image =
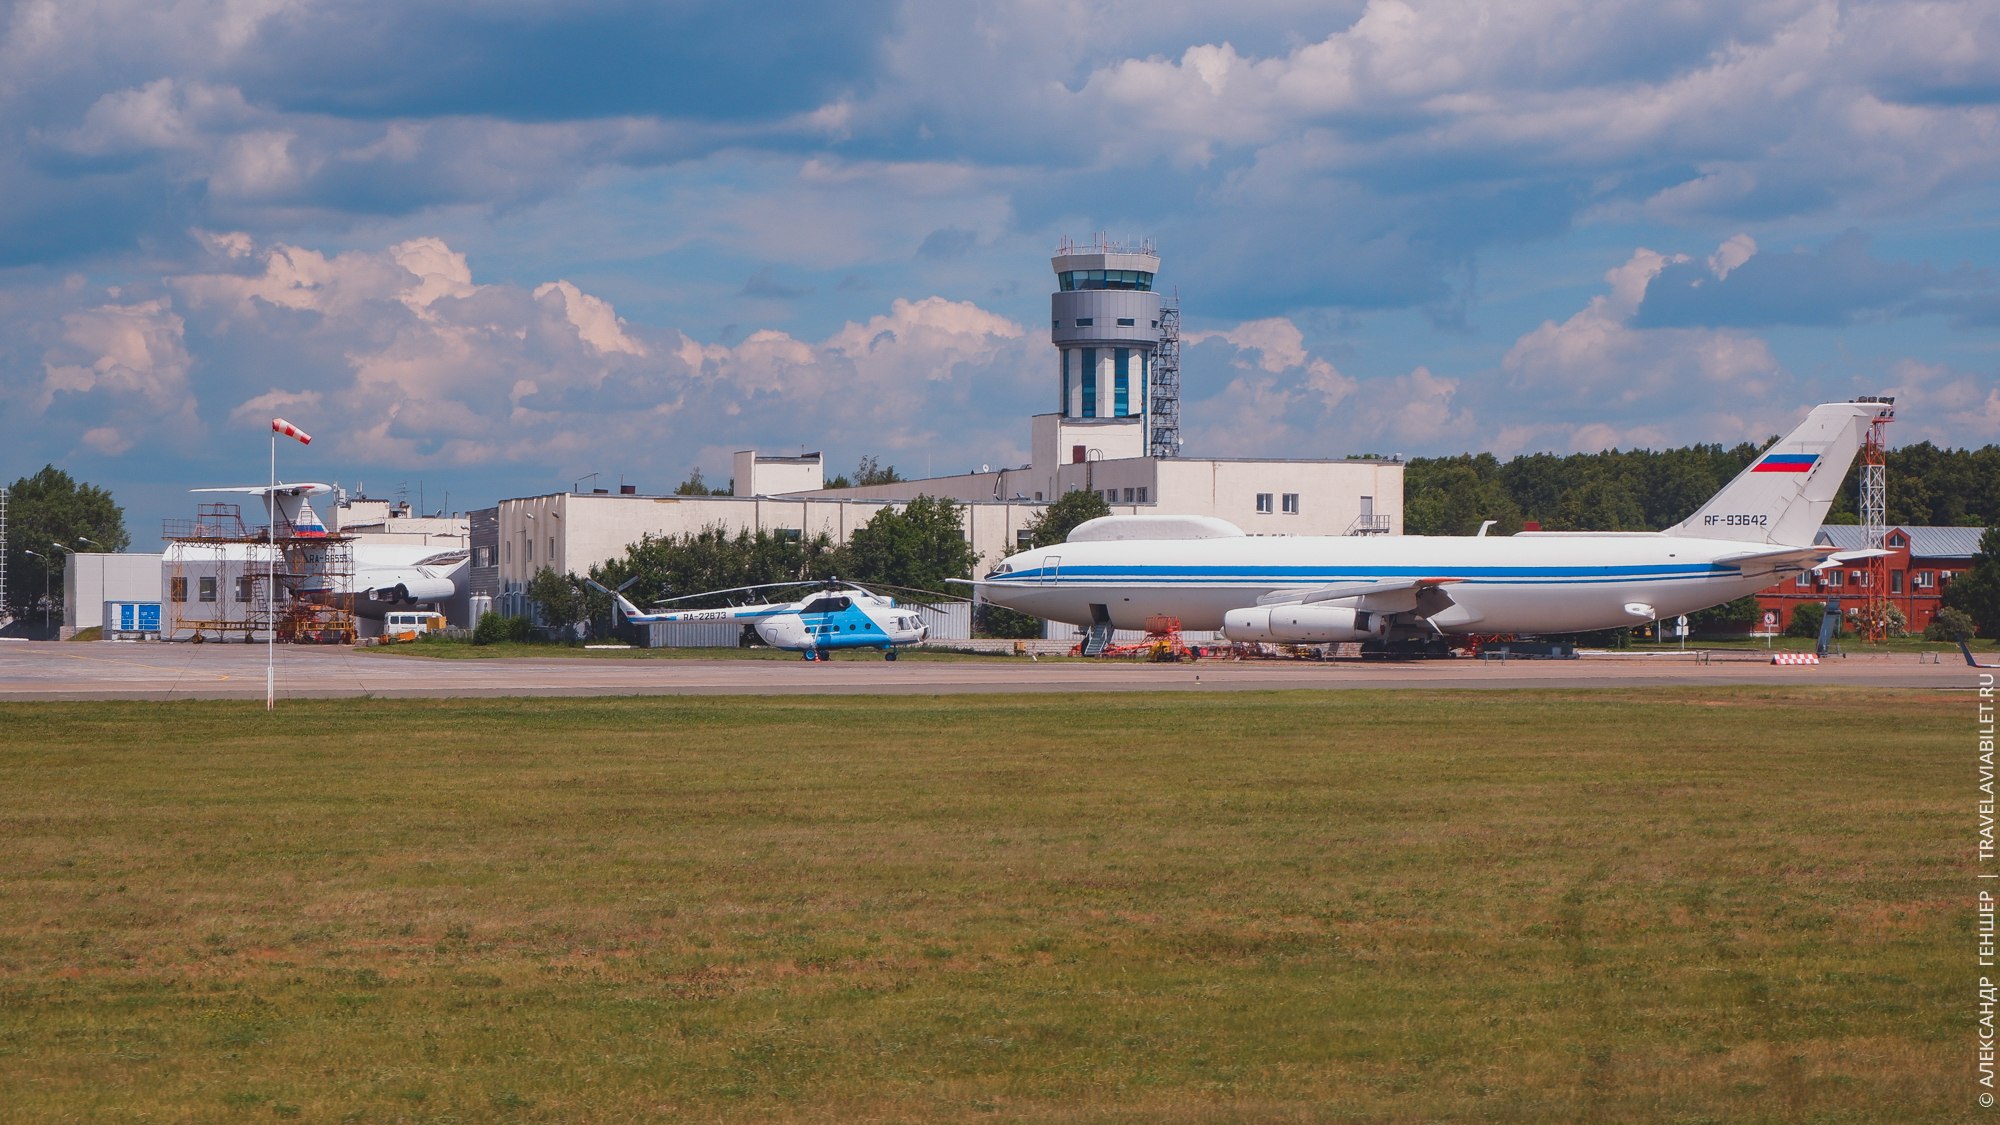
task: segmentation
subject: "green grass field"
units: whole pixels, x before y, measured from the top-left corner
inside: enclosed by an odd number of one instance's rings
[[[1939,1120],[1971,1111],[1971,699],[1942,693],[1741,689],[1557,693],[1389,693],[286,703],[275,715],[234,703],[0,705],[0,1119],[185,1120],[1078,1119]]]

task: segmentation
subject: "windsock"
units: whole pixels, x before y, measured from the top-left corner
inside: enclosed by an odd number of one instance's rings
[[[312,439],[308,434],[291,423],[281,418],[273,418],[271,425],[274,432],[295,438],[302,444],[309,445]]]

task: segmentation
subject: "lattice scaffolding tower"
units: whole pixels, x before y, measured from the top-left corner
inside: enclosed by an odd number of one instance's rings
[[[1862,530],[1862,548],[1876,553],[1864,561],[1862,575],[1864,595],[1859,624],[1865,640],[1871,643],[1881,643],[1888,634],[1890,608],[1889,560],[1885,553],[1886,527],[1886,446],[1885,427],[1890,419],[1878,416],[1868,429],[1863,445],[1859,483],[1859,513]]]
[[[7,513],[9,492],[6,488],[0,488],[0,623],[6,623],[9,619],[6,607],[8,586],[7,579],[8,525]]]
[[[1159,313],[1160,337],[1152,359],[1152,372],[1149,389],[1151,422],[1149,438],[1149,455],[1154,458],[1177,458],[1182,450],[1179,422],[1180,396],[1180,309],[1177,289],[1171,299],[1162,302]]]

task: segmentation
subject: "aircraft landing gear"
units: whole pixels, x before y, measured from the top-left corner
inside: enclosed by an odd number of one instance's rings
[[[894,661],[898,659],[897,649],[890,648],[885,651],[884,657],[885,661]]]

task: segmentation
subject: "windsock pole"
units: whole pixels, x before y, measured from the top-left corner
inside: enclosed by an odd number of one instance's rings
[[[302,444],[310,444],[311,436],[282,418],[274,418],[271,423],[270,448],[270,486],[267,495],[268,520],[267,535],[267,579],[265,604],[267,624],[267,711],[275,709],[275,643],[277,628],[274,606],[276,548],[275,543],[275,529],[279,511],[276,495],[275,455],[276,437],[281,434],[295,438]]]

